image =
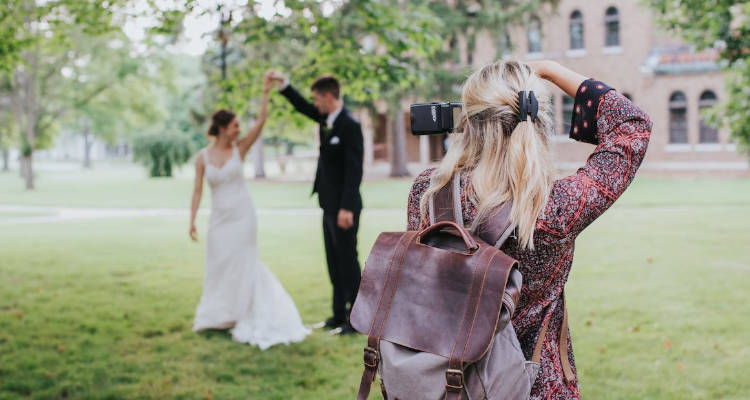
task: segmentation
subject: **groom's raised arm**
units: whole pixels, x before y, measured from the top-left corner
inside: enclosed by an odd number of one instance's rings
[[[322,117],[317,108],[303,97],[298,91],[293,88],[291,84],[287,84],[280,92],[293,106],[296,110],[312,119],[316,122],[320,122]]]

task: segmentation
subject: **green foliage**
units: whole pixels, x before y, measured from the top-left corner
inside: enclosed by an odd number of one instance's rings
[[[134,54],[132,43],[122,32],[115,32],[104,35],[92,37],[82,33],[78,35],[75,45],[71,51],[75,53],[74,61],[64,67],[68,77],[60,80],[64,86],[59,90],[57,100],[65,106],[65,126],[80,131],[87,131],[102,140],[111,143],[120,138],[131,136],[132,132],[145,130],[166,118],[161,96],[154,96],[162,87],[170,83],[174,74],[169,62],[157,50],[143,54]]]
[[[202,241],[196,245],[187,238],[185,217],[155,217],[8,225],[13,229],[0,229],[0,243],[4,243],[0,272],[0,399],[184,399],[333,400],[354,398],[361,375],[365,336],[337,337],[318,330],[301,343],[276,346],[264,351],[233,342],[227,332],[192,333],[192,318],[201,293],[207,218],[202,215],[197,222]],[[750,272],[746,249],[746,221],[736,216],[749,213],[749,180],[644,180],[639,178],[618,202],[577,239],[574,264],[566,288],[571,335],[583,399],[621,400],[644,399],[674,400],[699,399],[745,400],[750,391],[747,304],[747,284]],[[294,299],[304,323],[314,323],[330,316],[330,288],[317,213],[259,213],[258,234],[261,257]],[[411,182],[401,180],[391,201],[393,210],[365,210],[360,230],[360,256],[363,260],[379,232],[404,229],[404,201]],[[73,202],[93,204],[107,193],[99,190],[94,198],[70,189],[82,187],[78,173],[41,186],[40,191],[53,186]],[[264,209],[290,197],[287,184],[266,184],[252,191],[265,194],[258,206]],[[122,206],[152,195],[109,178]],[[169,206],[157,201],[143,207],[185,207],[191,187],[175,188],[172,182],[153,183],[141,178],[141,182],[183,193]],[[301,202],[309,186],[299,183],[293,191]],[[381,399],[376,386],[370,399]],[[26,194],[50,202],[37,193]]]
[[[698,0],[649,0],[648,2],[659,14],[660,23],[667,28],[676,30],[688,41],[700,48],[713,47],[719,49],[726,76],[725,88],[728,96],[710,112],[710,120],[717,126],[726,124],[742,149],[750,156],[750,107],[750,44],[750,3],[745,1],[718,0],[709,2]]]
[[[181,166],[188,162],[194,150],[191,143],[190,138],[185,135],[172,133],[173,134],[156,134],[144,135],[136,138],[133,142],[133,148],[134,160],[141,163],[149,169],[149,173],[151,177],[171,177],[173,172],[173,168]]]
[[[717,109],[720,115],[714,115],[712,119],[716,125],[721,121],[725,121],[732,133],[732,137],[738,142],[740,148],[750,157],[750,114],[750,73],[750,58],[733,63],[731,68],[727,70],[726,83],[726,90],[729,98]]]
[[[75,27],[90,35],[98,35],[113,29],[113,16],[115,11],[128,2],[127,0],[111,0],[105,3],[99,0],[3,0],[0,4],[0,72],[13,73],[18,66],[26,62],[23,53],[31,50],[41,41],[54,41],[57,46],[70,42],[71,38],[69,34],[71,27]],[[41,31],[47,32],[40,36]],[[39,27],[44,24],[44,28]]]
[[[440,43],[439,38],[432,33],[438,21],[424,6],[411,2],[389,1],[346,1],[327,11],[330,4],[311,0],[284,1],[288,14],[266,19],[255,14],[257,3],[248,8],[223,9],[224,14],[242,15],[242,19],[223,26],[220,38],[226,38],[226,50],[217,47],[205,55],[204,61],[210,78],[211,98],[217,99],[209,108],[227,107],[233,109],[247,120],[253,117],[261,91],[263,73],[270,68],[279,69],[288,74],[297,88],[305,92],[314,78],[322,74],[333,74],[341,80],[347,100],[359,102],[371,102],[383,97],[385,92],[397,86],[403,90],[414,87],[424,76],[419,66]],[[278,96],[272,96],[269,119],[263,135],[275,142],[301,143],[310,141],[310,121],[291,111],[290,105]],[[224,60],[229,65],[226,80],[221,73],[221,65]]]

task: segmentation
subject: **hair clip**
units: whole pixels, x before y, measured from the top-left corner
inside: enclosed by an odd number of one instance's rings
[[[519,91],[519,121],[527,121],[527,115],[529,116],[532,122],[536,119],[538,112],[538,102],[533,91],[528,91],[528,98],[525,91]]]

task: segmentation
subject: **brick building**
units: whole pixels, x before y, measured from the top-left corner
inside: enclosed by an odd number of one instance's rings
[[[699,52],[676,37],[657,27],[650,10],[636,0],[601,1],[561,0],[556,8],[545,8],[522,23],[511,26],[503,37],[498,38],[482,32],[477,37],[474,51],[466,51],[466,42],[458,40],[462,64],[477,67],[495,60],[501,47],[505,56],[523,60],[553,59],[585,75],[603,80],[627,96],[649,113],[653,121],[653,134],[644,166],[655,169],[674,170],[748,170],[746,157],[739,154],[726,129],[715,129],[704,124],[700,110],[724,99],[723,77],[718,64],[718,51],[711,49]],[[577,143],[569,139],[567,134],[573,100],[557,89],[553,88],[558,133],[554,139],[557,157],[561,167],[566,169],[578,166],[592,149],[590,145]],[[407,155],[410,162],[428,163],[441,158],[441,137],[415,137],[407,134]],[[389,159],[388,143],[382,122],[368,120],[364,123],[367,138],[366,161]]]

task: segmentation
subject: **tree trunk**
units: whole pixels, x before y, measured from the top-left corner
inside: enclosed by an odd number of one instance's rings
[[[405,121],[403,112],[400,105],[395,105],[389,113],[390,122],[389,127],[390,146],[391,148],[390,154],[391,158],[391,168],[390,177],[405,177],[410,176],[407,166]]]
[[[7,148],[3,148],[2,151],[3,162],[3,166],[2,171],[4,172],[8,172],[9,170],[9,149]]]
[[[89,127],[87,125],[83,130],[83,168],[91,169],[91,149],[94,145],[94,139],[89,131]]]
[[[91,149],[94,142],[91,136],[88,125],[83,128],[84,148],[84,153],[83,168],[87,169],[91,169],[92,165],[91,160]]]
[[[255,178],[261,178],[261,179],[266,177],[264,166],[264,146],[262,138],[259,138],[256,142],[251,149],[251,155],[255,172]]]
[[[21,167],[22,175],[24,179],[25,183],[25,188],[28,190],[34,190],[34,174],[32,166],[33,154],[32,152],[27,156],[21,156]]]

